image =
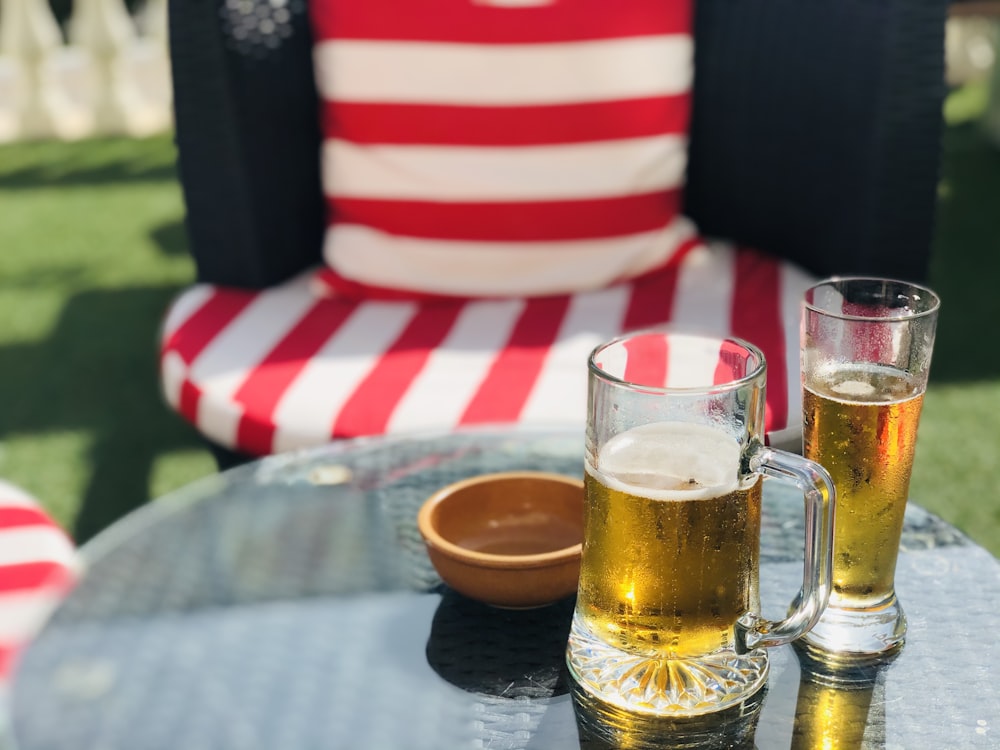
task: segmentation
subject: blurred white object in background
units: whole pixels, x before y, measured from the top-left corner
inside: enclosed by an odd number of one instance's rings
[[[27,95],[26,73],[23,66],[19,60],[10,56],[0,55],[0,143],[16,140],[21,135],[21,114],[24,108]]]
[[[96,120],[96,128],[99,133],[144,136],[164,130],[171,124],[169,63],[164,40],[140,35],[136,21],[132,18],[122,0],[75,0],[68,27],[70,42],[87,51],[93,61],[97,79],[96,97],[92,106]]]
[[[0,5],[0,59],[3,63],[0,109],[4,126],[0,140],[41,137],[78,138],[93,132],[94,119],[87,100],[91,63],[82,50],[67,45],[47,0],[4,0]]]
[[[946,67],[948,84],[954,87],[977,83],[988,87],[985,107],[979,120],[987,137],[994,146],[1000,148],[1000,58],[1000,3],[996,0],[973,0],[969,2],[953,3],[946,29]]]
[[[946,72],[949,85],[958,86],[977,80],[983,80],[990,76],[996,62],[998,42],[1000,38],[997,19],[981,16],[968,16],[962,15],[949,18],[946,27]]]
[[[132,19],[123,0],[76,0],[68,24],[68,44],[47,0],[3,0],[0,4],[0,142],[31,138],[54,138],[69,140],[95,135],[147,136],[172,127],[172,95],[166,33],[166,0],[148,0]]]

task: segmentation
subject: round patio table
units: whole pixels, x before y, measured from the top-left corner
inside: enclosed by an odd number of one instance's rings
[[[658,747],[751,748],[1000,748],[1000,649],[994,625],[1000,593],[1000,563],[951,526],[913,504],[908,508],[896,590],[910,619],[907,643],[891,661],[835,670],[821,667],[792,646],[773,650],[767,688],[738,709],[693,720],[645,720],[608,712],[576,692],[563,662],[573,599],[526,611],[500,610],[468,600],[444,586],[429,563],[415,524],[418,507],[435,489],[470,475],[512,469],[548,470],[582,477],[582,434],[498,431],[358,440],[264,459],[194,483],[128,516],[83,547],[85,575],[22,657],[14,677],[10,721],[17,750],[221,750],[358,748],[465,749]],[[764,503],[761,584],[764,615],[778,616],[801,584],[802,502],[794,491],[768,479]]]

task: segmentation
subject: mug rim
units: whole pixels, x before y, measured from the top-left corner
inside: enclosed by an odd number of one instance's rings
[[[808,287],[803,296],[803,305],[806,311],[831,318],[848,321],[871,322],[893,322],[910,321],[938,314],[941,302],[939,295],[927,286],[920,284],[890,277],[855,275],[829,277],[818,281]],[[916,291],[927,295],[930,304],[926,309],[913,312],[876,316],[846,313],[828,308],[810,301],[810,296],[817,290],[824,287],[833,287],[845,283],[862,282],[892,284],[910,291]]]
[[[588,358],[588,372],[608,383],[652,393],[694,395],[724,393],[737,390],[762,377],[766,379],[767,367],[767,360],[761,349],[745,339],[731,334],[722,335],[717,333],[670,327],[651,327],[629,331],[602,342],[592,349]],[[756,367],[742,377],[722,383],[692,386],[659,386],[637,383],[614,375],[598,366],[595,359],[598,353],[629,339],[652,334],[658,334],[668,337],[672,335],[710,339],[720,343],[731,342],[737,345],[755,357],[757,361]]]

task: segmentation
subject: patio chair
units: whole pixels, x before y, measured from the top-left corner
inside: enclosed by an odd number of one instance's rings
[[[641,38],[643,30],[615,28],[619,5],[560,2],[454,4],[422,15],[375,5],[312,0],[310,6],[268,0],[171,0],[170,32],[180,173],[198,282],[174,302],[163,325],[161,372],[167,401],[208,439],[223,466],[254,456],[361,435],[496,424],[584,426],[587,354],[593,345],[626,329],[670,323],[743,336],[760,346],[769,360],[768,437],[775,445],[797,448],[801,434],[797,341],[800,294],[814,276],[869,273],[922,281],[928,272],[942,129],[945,0],[697,0],[692,29],[685,3],[635,3],[672,14],[673,33],[694,41],[692,86],[675,77],[667,121],[642,125],[658,137],[673,137],[670,165],[687,167],[647,188],[642,209],[616,211],[614,201],[564,201],[563,225],[535,227],[531,209],[505,213],[490,205],[493,186],[440,198],[428,182],[428,198],[390,168],[379,176],[403,192],[371,197],[365,169],[406,139],[410,125],[438,147],[437,110],[404,100],[396,110],[378,110],[378,91],[351,102],[352,86],[369,84],[357,67],[376,76],[365,24],[385,23],[404,44],[424,34],[463,34],[472,13],[495,13],[489,41],[517,39],[539,19],[591,5],[604,15],[581,36]],[[472,238],[480,249],[494,242],[565,240],[564,284],[549,246],[539,252],[541,271],[513,251],[507,263],[496,253],[449,255],[425,240],[436,233],[461,244],[498,216],[493,236]],[[615,234],[666,225],[676,228],[654,258],[604,254],[598,263],[572,243],[573,232]],[[608,134],[565,135],[566,122],[598,129],[585,102],[534,101],[555,114],[543,145],[573,146]],[[484,126],[477,100],[459,114],[484,145],[517,146],[520,125]],[[572,195],[583,161],[568,158],[542,173]],[[424,61],[395,67],[385,96],[405,98]],[[520,161],[493,154],[485,181],[502,172],[516,183]],[[493,86],[462,92],[495,107]],[[461,221],[452,223],[449,200],[470,208]]]

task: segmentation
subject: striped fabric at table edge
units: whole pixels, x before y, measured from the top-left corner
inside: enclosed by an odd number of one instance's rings
[[[40,560],[15,564],[0,566],[0,595],[8,592],[38,590],[49,586],[59,589],[71,586],[77,574],[75,568],[70,568],[61,562],[50,560]]]
[[[27,643],[76,582],[82,571],[82,563],[69,536],[25,493],[4,492],[0,499],[0,547],[3,551],[0,566],[0,611],[4,627],[0,642],[0,682],[6,677],[20,648]]]
[[[0,637],[0,684],[9,676],[11,668],[21,651],[32,639],[64,599],[71,587],[71,580],[63,578],[57,582],[28,592],[0,592],[0,613],[13,605],[19,607],[21,617],[28,611],[28,616],[17,623],[16,633],[7,632]]]
[[[0,531],[11,528],[29,526],[38,526],[58,528],[44,510],[30,502],[14,505],[7,505],[7,497],[0,495]]]
[[[784,366],[786,342],[782,317],[782,290],[779,261],[750,248],[740,247],[735,256],[736,270],[732,301],[730,328],[733,335],[751,340],[763,353],[768,363],[779,363],[783,366],[769,366],[767,375],[768,409],[766,415],[765,432],[779,431],[788,425],[788,374]]]

